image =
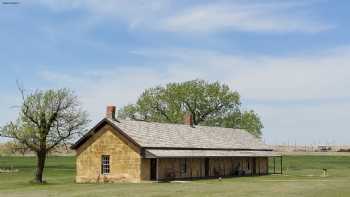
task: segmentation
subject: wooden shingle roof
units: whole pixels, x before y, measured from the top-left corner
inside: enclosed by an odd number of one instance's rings
[[[240,129],[224,128],[219,127],[197,126],[192,127],[188,125],[180,124],[176,124],[160,123],[140,121],[128,120],[114,120],[106,117],[102,122],[104,121],[111,125],[126,136],[130,140],[142,148],[167,149],[178,149],[197,150],[203,149],[210,150],[249,150],[272,151],[271,147],[265,144],[258,138],[244,130]],[[74,144],[71,148],[77,148],[91,136],[94,134],[93,129]]]

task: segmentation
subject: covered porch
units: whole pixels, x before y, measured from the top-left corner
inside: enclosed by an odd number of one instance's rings
[[[150,178],[152,180],[159,180],[192,179],[226,177],[243,176],[248,176],[265,175],[269,173],[269,157],[281,157],[281,154],[270,151],[244,151],[222,150],[165,150],[155,149],[153,150],[147,150],[145,156],[149,162]],[[275,169],[272,173],[276,173]],[[274,167],[276,164],[274,161]]]

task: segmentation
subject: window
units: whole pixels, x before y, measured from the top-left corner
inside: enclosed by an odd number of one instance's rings
[[[108,155],[102,155],[101,160],[101,174],[109,174],[110,172],[110,156]]]
[[[187,160],[186,159],[182,159],[181,161],[180,159],[180,171],[182,175],[185,174],[186,174],[187,170]]]

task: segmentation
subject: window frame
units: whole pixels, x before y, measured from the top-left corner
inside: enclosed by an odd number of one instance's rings
[[[101,173],[102,175],[106,175],[110,174],[110,155],[101,155]]]

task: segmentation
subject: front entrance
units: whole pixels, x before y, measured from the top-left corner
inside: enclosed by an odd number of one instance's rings
[[[151,180],[157,180],[157,159],[150,159],[150,176]]]

